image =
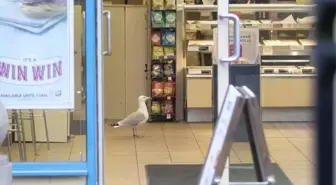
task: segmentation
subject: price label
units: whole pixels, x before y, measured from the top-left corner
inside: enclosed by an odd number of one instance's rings
[[[168,77],[168,81],[172,81],[172,77]]]
[[[166,117],[167,119],[171,119],[171,114],[167,114]]]
[[[169,96],[167,96],[167,100],[170,100],[172,98]]]
[[[196,30],[196,24],[189,24],[189,29],[192,30]]]

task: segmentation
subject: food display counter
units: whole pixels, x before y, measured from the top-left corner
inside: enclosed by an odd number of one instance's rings
[[[314,107],[315,105],[314,101],[312,97],[314,97],[314,87],[315,75],[296,75],[295,77],[286,75],[280,76],[267,75],[263,75],[261,79],[262,93],[261,99],[261,103],[262,107],[266,108],[270,107],[270,108],[274,107],[281,108],[292,107],[296,108],[303,107]],[[278,95],[281,94],[281,96]]]
[[[314,120],[313,113],[313,108],[315,105],[314,98],[314,84],[316,76],[312,74],[282,75],[262,74],[260,77],[260,99],[262,110],[262,115],[263,121],[268,121],[272,122],[277,121],[296,121],[301,122]],[[187,73],[186,78],[186,118],[187,122],[212,122],[212,74],[206,74],[196,75]]]
[[[309,122],[314,121],[314,116],[315,99],[314,101],[315,93],[315,88],[316,74],[261,74],[261,97],[262,115],[263,121],[270,122],[276,121],[279,122]],[[301,68],[296,67],[297,70]]]
[[[262,119],[266,122],[305,122],[314,121],[313,115],[314,101],[314,83],[316,76],[313,57],[311,55],[316,45],[313,32],[315,25],[315,19],[313,11],[316,5],[276,4],[237,4],[229,6],[229,10],[240,16],[241,42],[241,51],[242,55],[236,65],[249,65],[253,64],[258,65],[259,74],[253,76],[260,79],[258,82],[251,77],[254,75],[249,75],[242,73],[243,66],[239,71],[239,74],[229,75],[231,84],[252,86],[258,88],[255,93],[259,94],[260,103],[262,110]],[[212,121],[211,117],[207,116],[213,112],[205,102],[210,102],[211,93],[205,94],[206,91],[202,87],[211,89],[204,84],[211,84],[212,80],[212,74],[202,74],[196,75],[190,74],[190,68],[196,69],[195,64],[200,64],[199,68],[206,67],[201,65],[212,63],[203,59],[212,60],[202,55],[210,55],[215,49],[212,32],[210,30],[217,25],[216,17],[209,16],[207,17],[201,16],[197,18],[197,12],[217,12],[217,5],[182,5],[178,8],[185,19],[180,23],[185,31],[183,38],[185,67],[187,72],[186,75],[187,91],[185,94],[186,103],[187,121],[192,122],[197,122]],[[255,16],[256,10],[266,12],[265,16],[261,17]],[[200,97],[199,103],[194,103],[197,96]],[[200,118],[190,118],[194,114]],[[248,47],[244,48],[245,43],[249,43]],[[233,71],[230,66],[230,73],[237,73]],[[192,84],[196,89],[188,87]],[[192,21],[187,18],[192,17]],[[234,80],[230,77],[234,76]]]

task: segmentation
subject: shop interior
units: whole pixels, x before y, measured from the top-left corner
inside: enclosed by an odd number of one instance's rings
[[[213,62],[216,57],[216,47],[214,41],[214,31],[217,25],[217,7],[212,0],[187,0],[183,2],[172,0],[143,1],[139,0],[113,0],[104,2],[104,10],[111,12],[111,19],[104,18],[105,28],[109,20],[111,27],[111,36],[112,56],[104,56],[105,106],[105,173],[107,185],[118,184],[146,185],[148,181],[145,166],[150,164],[179,165],[202,164],[206,156],[213,129]],[[284,181],[295,185],[309,185],[315,182],[314,172],[316,168],[314,146],[315,136],[313,123],[315,67],[312,54],[315,44],[313,35],[315,19],[311,11],[315,6],[306,0],[286,1],[278,0],[248,1],[240,0],[230,4],[230,12],[240,17],[241,43],[241,58],[231,65],[230,81],[236,85],[246,85],[256,93],[260,101],[263,125],[272,162],[278,167]],[[30,110],[15,110],[9,111],[10,126],[7,139],[0,151],[8,155],[12,161],[18,162],[77,161],[86,160],[86,149],[85,68],[83,30],[84,19],[82,2],[77,2],[74,8],[75,48],[75,110],[46,110],[42,111]],[[150,115],[149,122],[138,127],[139,138],[132,136],[132,128],[110,128],[108,124],[122,119],[137,109],[139,95],[146,95],[152,98],[148,104]],[[230,164],[252,164],[252,158],[244,127],[242,123],[237,129],[230,155]],[[109,43],[107,29],[103,29],[105,45]],[[252,4],[266,4],[266,8],[254,9]]]

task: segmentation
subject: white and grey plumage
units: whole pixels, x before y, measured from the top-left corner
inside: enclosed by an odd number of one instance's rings
[[[1,145],[6,137],[8,129],[8,116],[7,111],[5,107],[0,100],[0,145]]]
[[[149,116],[149,115],[146,103],[147,99],[148,100],[152,98],[148,97],[142,95],[138,97],[138,109],[134,112],[128,115],[127,117],[120,121],[115,123],[110,124],[110,126],[113,126],[114,128],[121,127],[133,127],[133,136],[139,137],[138,136],[136,131],[136,127],[141,124],[147,123]]]

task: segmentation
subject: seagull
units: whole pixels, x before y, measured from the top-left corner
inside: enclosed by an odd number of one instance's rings
[[[110,124],[109,126],[111,126],[115,128],[122,127],[126,127],[130,126],[133,127],[133,135],[134,137],[138,137],[136,127],[141,124],[147,123],[149,116],[148,110],[147,108],[146,101],[151,99],[152,98],[142,95],[138,97],[138,107],[137,111],[130,114],[127,117],[120,121],[115,123]]]

